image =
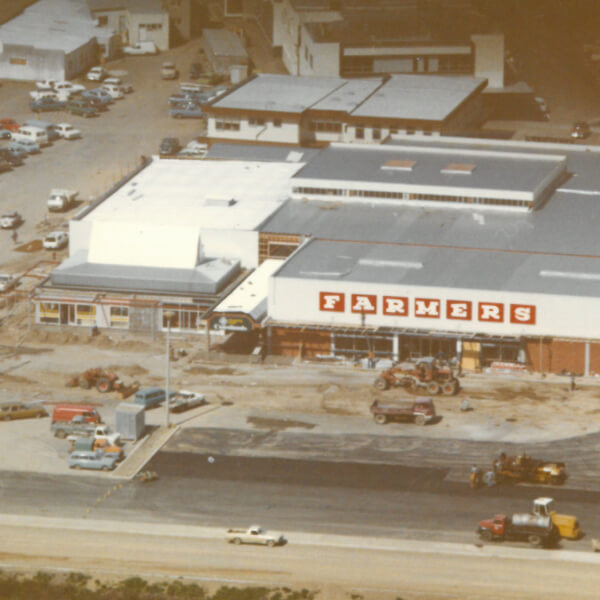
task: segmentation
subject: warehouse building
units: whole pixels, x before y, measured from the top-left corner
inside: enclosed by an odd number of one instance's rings
[[[101,54],[111,59],[118,51],[117,38],[112,29],[105,27],[99,27],[84,4],[76,0],[41,0],[26,9],[19,15],[7,23],[0,26],[0,78],[26,81],[43,79],[70,80],[85,72],[99,61]]]
[[[236,140],[270,143],[299,144],[324,144],[335,142],[379,143],[390,135],[398,133],[433,135],[462,134],[476,130],[484,120],[482,105],[482,93],[487,81],[468,77],[453,77],[399,75],[383,78],[347,79],[335,77],[297,77],[285,75],[260,74],[203,107],[207,117],[207,136],[215,141]]]

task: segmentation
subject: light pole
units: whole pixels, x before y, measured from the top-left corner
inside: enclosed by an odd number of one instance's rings
[[[170,398],[169,387],[170,365],[170,334],[171,320],[175,315],[174,311],[169,310],[167,311],[163,311],[163,317],[167,322],[166,351],[166,388],[165,392],[166,396],[165,401],[165,424],[167,428],[170,426],[169,419],[169,404]]]

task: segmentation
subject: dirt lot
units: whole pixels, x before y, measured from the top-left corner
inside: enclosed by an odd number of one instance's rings
[[[173,348],[184,350],[187,354],[171,362],[171,387],[204,392],[210,404],[228,406],[226,423],[260,429],[297,427],[303,421],[301,415],[310,415],[318,422],[328,416],[341,418],[331,422],[331,427],[340,428],[340,432],[366,428],[375,432],[381,430],[370,419],[368,408],[373,398],[406,396],[402,390],[379,392],[371,385],[378,371],[345,364],[336,365],[271,357],[262,365],[248,362],[246,358],[205,352],[203,339],[188,337],[173,338]],[[480,440],[543,441],[576,436],[600,430],[600,383],[594,378],[578,379],[576,391],[569,391],[569,379],[561,376],[467,374],[461,379],[462,391],[455,397],[435,397],[437,409],[444,419],[437,426],[418,429],[420,435]],[[65,401],[97,403],[109,410],[122,400],[117,393],[101,394],[96,391],[64,387],[68,378],[91,367],[101,366],[114,370],[125,380],[137,380],[142,386],[165,385],[165,340],[103,334],[92,336],[88,330],[27,330],[25,314],[20,328],[15,322],[0,337],[0,382],[5,400],[32,400],[49,404]],[[393,429],[400,435],[415,435],[415,426]],[[150,422],[161,423],[162,411],[151,411]],[[466,398],[473,410],[463,412],[460,405]],[[217,412],[210,419],[219,427]],[[388,435],[392,428],[383,428]]]

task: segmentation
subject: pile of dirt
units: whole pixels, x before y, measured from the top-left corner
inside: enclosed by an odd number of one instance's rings
[[[202,366],[197,365],[185,369],[185,373],[192,375],[235,375],[239,373],[235,369],[228,367],[213,368]]]
[[[121,375],[132,377],[140,375],[144,375],[148,373],[148,370],[141,366],[136,364],[132,365],[109,365],[106,370],[110,371],[115,372]]]

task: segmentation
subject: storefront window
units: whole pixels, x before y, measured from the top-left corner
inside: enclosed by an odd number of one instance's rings
[[[118,328],[128,328],[129,324],[129,308],[125,306],[110,306],[110,326]]]

